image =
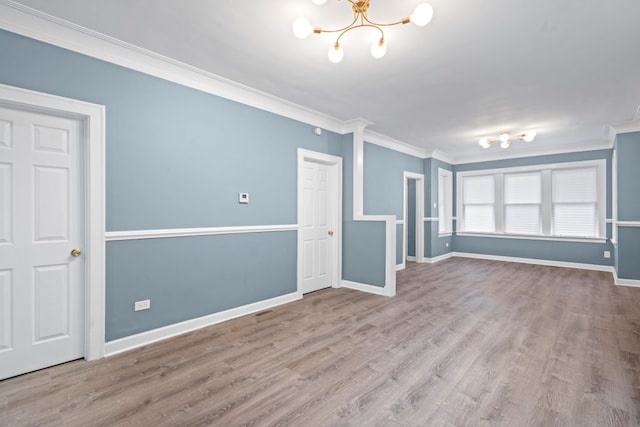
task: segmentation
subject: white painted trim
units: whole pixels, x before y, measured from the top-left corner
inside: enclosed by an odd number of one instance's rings
[[[426,217],[422,219],[424,220],[422,221],[427,222],[434,222],[439,221],[439,218],[437,217]]]
[[[397,219],[399,220],[396,220],[396,225],[403,225],[405,224],[405,220],[401,219]]]
[[[409,261],[416,262],[416,257],[414,256],[408,256],[405,258]]]
[[[424,258],[424,263],[431,263],[429,264],[435,263],[449,259],[455,256],[453,252],[451,252],[432,258]]]
[[[0,84],[0,105],[11,108],[19,108],[42,113],[52,113],[81,121],[83,135],[82,139],[84,160],[85,202],[84,210],[86,219],[84,256],[85,260],[85,359],[92,360],[102,358],[104,354],[105,314],[105,264],[104,241],[105,215],[104,149],[105,145],[105,110],[103,106]]]
[[[376,286],[354,282],[346,280],[342,280],[342,287],[352,289],[369,293],[382,296],[390,296],[385,293],[384,288]]]
[[[611,224],[613,223],[613,219],[612,218],[608,218],[605,220],[606,224]]]
[[[605,135],[602,139],[598,139],[583,141],[545,149],[541,149],[533,144],[530,149],[521,149],[517,152],[508,150],[495,151],[490,153],[483,150],[482,154],[478,153],[473,153],[453,158],[450,164],[454,165],[458,165],[491,161],[497,161],[538,156],[545,156],[558,154],[575,153],[607,149],[611,149],[612,145]]]
[[[297,292],[298,298],[302,298],[303,266],[303,236],[302,229],[304,208],[303,201],[303,169],[305,161],[320,163],[330,166],[333,170],[337,179],[332,185],[331,191],[335,196],[336,204],[332,204],[332,222],[335,222],[333,229],[334,233],[332,240],[333,247],[331,264],[332,268],[331,275],[331,283],[332,287],[340,287],[342,276],[342,203],[343,171],[342,158],[324,153],[298,148],[297,171],[297,213],[298,223],[295,228],[298,230],[297,237]]]
[[[221,227],[188,228],[172,229],[142,230],[138,230],[107,232],[105,234],[106,241],[138,240],[147,239],[202,236],[226,234],[256,233],[267,232],[290,231],[295,231],[299,228],[297,224],[286,224],[282,225],[235,226]]]
[[[0,28],[128,68],[263,110],[339,133],[344,133],[345,123],[335,118],[230,80],[142,48],[130,44],[8,0],[0,0]]]
[[[402,264],[396,264],[396,271],[404,270],[406,268],[406,264],[404,263],[400,263]]]
[[[619,227],[640,227],[640,221],[617,221],[616,224]]]
[[[541,236],[519,235],[483,233],[469,233],[457,232],[456,235],[462,237],[472,237],[495,238],[506,239],[529,240],[555,241],[560,242],[596,243],[597,244],[606,243],[607,239],[605,238],[568,238],[556,236]]]
[[[364,215],[364,179],[363,175],[364,163],[364,129],[372,123],[362,119],[350,121],[353,134],[353,217],[354,221],[385,221],[385,279],[384,294],[388,296],[393,296],[396,292],[396,272],[395,268],[396,248],[396,217],[392,215]]]
[[[640,132],[640,107],[639,105],[634,121],[617,125],[613,127],[617,134],[621,134],[633,132]]]
[[[559,267],[580,269],[611,272],[615,269],[611,266],[591,264],[557,261],[525,258],[480,254],[459,252],[452,252],[452,256],[466,258],[479,259],[530,264],[538,265]]]
[[[390,149],[399,152],[423,159],[428,157],[430,155],[427,151],[417,147],[389,137],[373,131],[367,130],[364,133],[364,141]]]
[[[438,233],[438,237],[440,238],[447,237],[451,237],[453,234],[453,232],[447,232],[443,233]]]
[[[640,287],[640,280],[619,278],[617,274],[617,270],[616,272],[614,268],[613,273],[614,281],[615,285],[619,286],[636,287]]]
[[[281,296],[257,302],[216,313],[185,321],[115,340],[107,342],[105,346],[106,356],[110,356],[147,345],[179,335],[229,320],[258,312],[298,300],[298,294],[294,292]]]

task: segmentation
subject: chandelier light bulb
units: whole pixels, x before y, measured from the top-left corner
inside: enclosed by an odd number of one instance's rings
[[[500,148],[506,149],[510,146],[510,142],[507,140],[506,141],[502,141],[500,146],[502,147]]]
[[[304,39],[310,35],[313,30],[313,28],[310,23],[306,18],[302,17],[295,20],[293,24],[293,32],[296,37],[300,39]]]
[[[379,40],[375,41],[374,42],[371,47],[371,54],[374,58],[378,59],[383,57],[386,54],[387,48],[384,38],[380,38]]]
[[[344,56],[344,52],[342,48],[337,41],[334,45],[329,48],[328,52],[328,56],[329,60],[333,63],[338,63],[342,60]]]
[[[527,131],[529,132],[525,132],[522,138],[525,142],[531,142],[536,136],[536,132],[534,131]]]
[[[413,13],[410,16],[410,21],[416,25],[420,27],[426,26],[431,20],[433,16],[433,10],[432,6],[428,3],[421,3],[415,8]]]
[[[323,5],[328,0],[312,0],[313,3],[317,5]]]
[[[489,138],[484,137],[479,139],[479,145],[485,149],[489,148],[491,144],[490,143],[488,139]]]
[[[510,138],[509,134],[506,131],[499,136],[499,140],[504,143],[508,142]],[[504,146],[503,148],[505,148]]]

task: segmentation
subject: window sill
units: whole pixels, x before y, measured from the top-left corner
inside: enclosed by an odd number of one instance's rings
[[[453,233],[451,232],[439,232],[438,235],[438,237],[442,238],[443,237],[451,237]]]
[[[571,237],[549,236],[523,235],[502,234],[492,233],[473,233],[457,232],[456,235],[462,237],[477,237],[510,239],[531,240],[556,241],[567,242],[590,243],[606,243],[607,239],[605,238],[587,238]]]

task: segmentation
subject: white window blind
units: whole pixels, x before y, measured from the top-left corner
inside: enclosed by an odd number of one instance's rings
[[[537,235],[541,233],[542,176],[540,172],[525,173],[504,174],[504,232],[512,234],[528,234]]]
[[[563,169],[552,171],[552,204],[553,208],[552,219],[552,233],[559,236],[598,237],[598,172],[596,166],[587,168]]]
[[[472,176],[464,177],[463,184],[464,226],[464,230],[468,232],[495,232],[495,213],[494,209],[495,193],[495,182],[493,174],[483,176]]]

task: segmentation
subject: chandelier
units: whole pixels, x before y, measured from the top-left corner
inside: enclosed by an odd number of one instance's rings
[[[340,43],[340,40],[345,33],[357,28],[373,28],[379,32],[379,38],[376,38],[371,47],[371,53],[374,58],[381,58],[386,54],[387,48],[382,27],[387,27],[412,22],[418,26],[422,27],[427,25],[431,21],[433,14],[433,9],[431,5],[427,3],[423,3],[418,5],[410,16],[405,17],[398,21],[389,23],[377,23],[369,19],[368,15],[368,11],[370,4],[370,0],[361,1],[347,0],[352,5],[353,17],[352,22],[348,25],[342,28],[332,30],[328,30],[317,26],[312,26],[306,18],[298,18],[293,24],[293,31],[295,36],[301,39],[305,38],[312,32],[316,34],[325,33],[339,33],[333,44],[329,49],[328,54],[329,60],[334,63],[340,62],[344,56],[344,52]],[[324,4],[328,0],[312,0],[315,4],[320,5]]]
[[[478,141],[479,145],[486,149],[490,147],[493,143],[500,142],[500,146],[504,149],[508,148],[513,140],[522,140],[526,142],[531,142],[536,136],[536,131],[528,131],[523,133],[513,136],[506,132],[501,133],[497,139],[490,137],[483,137]]]

